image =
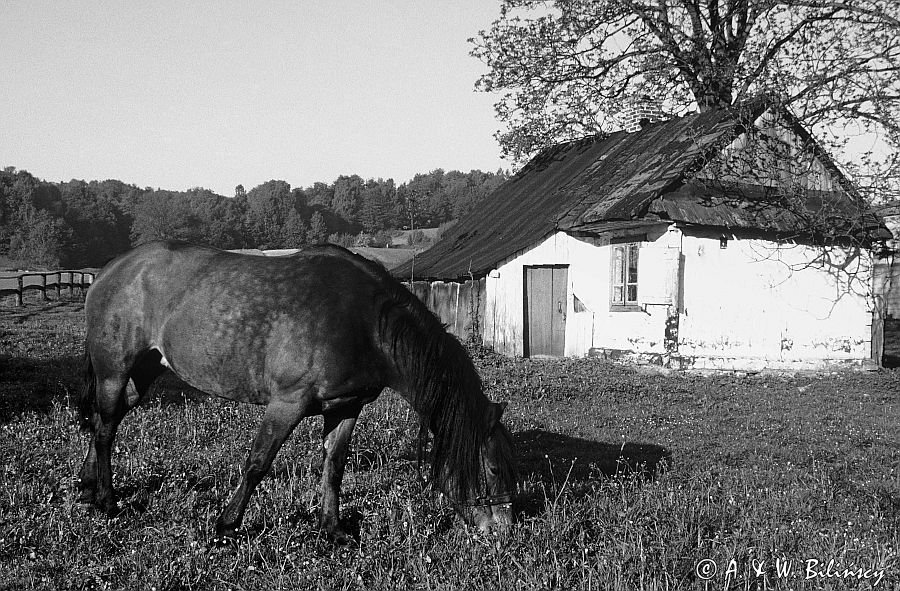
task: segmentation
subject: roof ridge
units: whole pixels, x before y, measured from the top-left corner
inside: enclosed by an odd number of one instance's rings
[[[786,108],[765,96],[739,104],[686,114],[649,125],[637,132],[617,131],[576,138],[544,148],[522,169],[483,200],[434,246],[417,257],[415,268],[418,278],[457,279],[471,275],[481,277],[517,252],[535,245],[541,238],[555,231],[573,231],[615,220],[624,221],[642,219],[662,196],[678,193],[695,174],[717,158],[741,134],[749,130],[763,113],[773,109],[776,117]],[[396,274],[410,274],[410,263],[395,269]],[[739,217],[740,212],[704,212]],[[675,203],[664,207],[677,208]]]

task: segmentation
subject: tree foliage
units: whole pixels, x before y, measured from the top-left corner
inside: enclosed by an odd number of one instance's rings
[[[183,198],[176,192],[159,190],[147,193],[139,198],[133,209],[133,222],[131,232],[131,236],[133,244],[139,244],[155,240],[179,240],[198,241],[201,235],[200,226],[200,220],[191,209],[189,200]]]
[[[403,210],[402,200],[407,184],[397,187],[392,179],[363,179],[357,175],[343,176],[330,184],[319,182],[308,188],[293,188],[283,180],[270,180],[247,191],[239,184],[232,199],[198,187],[183,191],[143,189],[114,180],[49,183],[9,166],[0,172],[0,253],[32,266],[55,267],[101,266],[133,245],[157,239],[180,239],[221,248],[293,248],[309,243],[321,243],[333,236],[349,244],[384,245],[390,241],[390,232],[410,223]],[[443,223],[447,211],[461,213],[507,178],[506,173],[436,171],[415,178],[429,178],[427,201],[423,201],[427,211],[441,211],[434,224]],[[414,221],[420,224],[429,218],[424,216]],[[458,191],[459,184],[468,188]]]
[[[765,93],[785,103],[813,134],[837,148],[854,131],[878,133],[893,149],[900,145],[900,4],[894,0],[557,0],[553,2],[502,0],[500,17],[472,40],[472,53],[490,68],[476,83],[480,90],[501,93],[495,109],[506,129],[496,134],[506,155],[520,161],[548,143],[607,130],[617,125],[616,117],[636,97],[656,97],[670,113],[728,105]]]

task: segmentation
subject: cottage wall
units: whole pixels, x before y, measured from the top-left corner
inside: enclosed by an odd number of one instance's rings
[[[565,344],[565,356],[635,353],[679,366],[745,369],[772,367],[812,367],[825,362],[864,361],[871,356],[871,310],[866,292],[871,270],[860,266],[855,285],[848,284],[846,270],[838,271],[842,253],[834,252],[834,268],[826,271],[812,264],[820,251],[807,247],[729,237],[724,248],[719,234],[685,233],[673,226],[649,233],[642,243],[639,258],[638,310],[610,311],[610,242],[628,238],[614,235],[584,240],[559,232],[505,262],[485,279],[484,344],[508,355],[523,355],[525,331],[524,276],[527,265],[568,265]]]
[[[483,335],[485,344],[502,353],[515,356],[524,356],[524,267],[531,265],[569,265],[566,310],[566,356],[584,354],[584,327],[579,318],[573,318],[573,283],[580,286],[582,282],[597,283],[590,272],[596,258],[595,248],[564,233],[557,232],[525,252],[498,266],[486,279],[485,314]],[[593,284],[588,290],[593,294],[599,287]]]
[[[679,354],[684,357],[701,357],[704,365],[720,364],[753,367],[799,366],[819,361],[866,360],[871,356],[871,308],[868,295],[871,272],[865,259],[851,263],[845,270],[839,267],[845,262],[843,252],[835,251],[830,269],[814,263],[821,252],[814,248],[795,245],[777,245],[769,241],[731,239],[723,249],[718,239],[694,235],[684,235],[682,241],[684,292],[679,324]]]
[[[559,231],[530,249],[503,263],[487,277],[484,330],[485,344],[502,353],[519,356],[524,354],[525,317],[524,304],[524,270],[526,266],[568,265],[565,356],[585,356],[590,349],[598,347],[665,353],[664,336],[667,313],[667,305],[647,305],[645,310],[633,312],[610,312],[610,242],[615,236],[589,240],[576,238]],[[640,273],[648,277],[665,276],[661,256],[658,260],[649,256],[639,259],[641,263]],[[645,250],[668,250],[673,240],[671,233],[658,232],[644,246]],[[655,261],[648,265],[644,259]]]

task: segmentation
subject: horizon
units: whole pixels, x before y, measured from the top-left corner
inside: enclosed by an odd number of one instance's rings
[[[368,177],[352,174],[343,174],[328,181],[321,179],[302,185],[294,185],[283,179],[272,178],[264,180],[254,186],[242,186],[248,192],[269,182],[287,182],[292,191],[296,189],[308,190],[312,188],[314,184],[321,183],[331,186],[341,176],[349,177],[357,176],[365,182],[371,181],[380,182],[393,182],[396,187],[407,184],[419,175],[427,175],[439,169],[445,173],[454,172],[465,174],[473,172],[479,172],[487,174],[497,174],[501,172],[512,178],[513,174],[508,168],[493,170],[472,169],[468,170],[447,169],[440,167],[427,171],[416,173],[411,177],[400,182],[390,177],[386,178],[382,176]],[[30,170],[17,167],[13,165],[0,164],[0,170],[11,168],[18,172],[25,172],[43,183],[62,184],[70,182],[98,183],[111,182],[120,182],[126,185],[136,187],[143,191],[156,192],[188,193],[195,190],[209,191],[221,197],[234,198],[234,191],[229,194],[219,193],[208,187],[198,186],[177,189],[165,187],[143,186],[125,179],[113,178],[73,178],[65,180],[46,179]]]

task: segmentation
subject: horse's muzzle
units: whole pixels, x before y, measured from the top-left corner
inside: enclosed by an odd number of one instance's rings
[[[464,516],[469,523],[477,528],[484,533],[507,531],[514,521],[514,515],[511,500],[505,499],[501,501],[493,503],[480,503],[466,507],[467,511],[464,512]]]

